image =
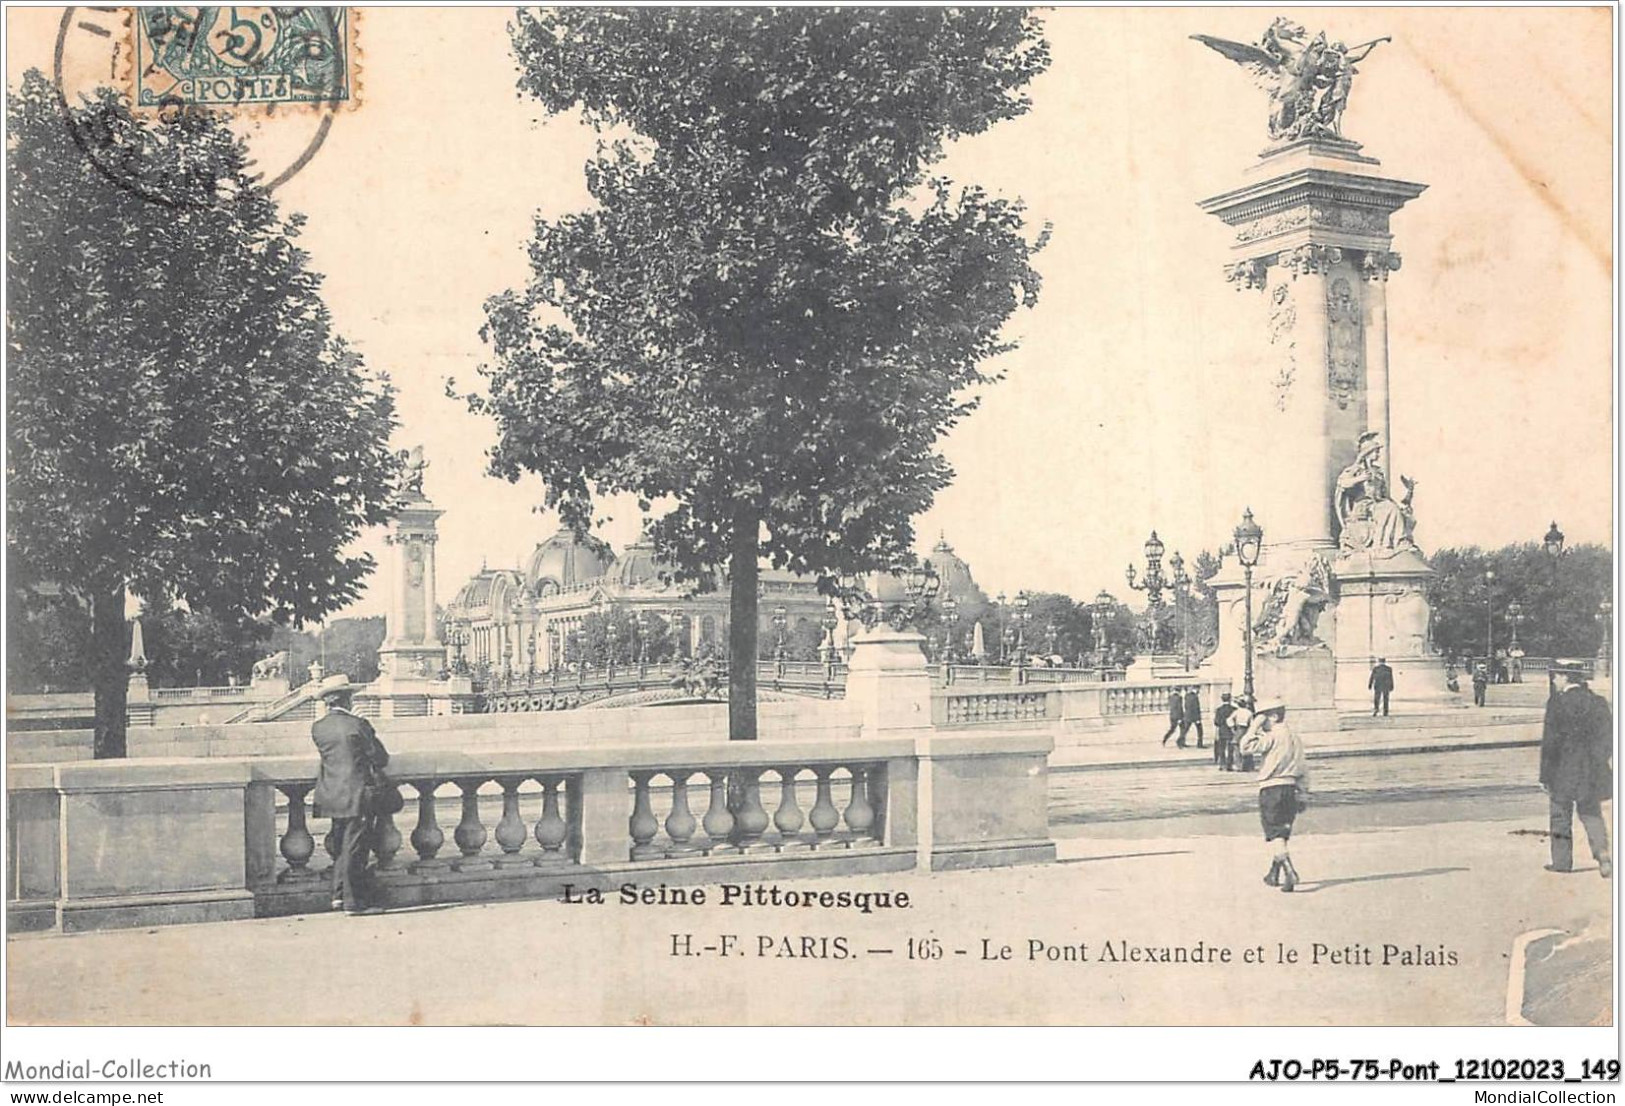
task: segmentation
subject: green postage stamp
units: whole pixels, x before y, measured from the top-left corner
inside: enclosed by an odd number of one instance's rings
[[[342,105],[355,102],[355,12],[343,7],[160,7],[137,8],[134,21],[135,102],[146,108],[180,105],[223,107],[254,104],[301,104]]]

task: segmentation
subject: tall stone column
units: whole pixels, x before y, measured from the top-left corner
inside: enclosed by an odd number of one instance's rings
[[[392,525],[386,541],[390,548],[390,600],[385,639],[379,651],[379,691],[400,690],[401,683],[437,681],[447,663],[445,647],[440,640],[435,615],[435,550],[437,542],[437,519],[443,514],[421,491],[421,469]]]
[[[1330,549],[1337,541],[1333,488],[1339,471],[1352,460],[1359,435],[1369,429],[1388,430],[1388,383],[1385,278],[1399,261],[1390,251],[1389,217],[1426,187],[1378,174],[1379,161],[1360,155],[1358,143],[1320,136],[1266,150],[1247,184],[1201,202],[1202,208],[1235,229],[1232,260],[1224,274],[1248,300],[1240,310],[1260,320],[1264,354],[1253,380],[1255,402],[1237,414],[1249,441],[1256,441],[1271,463],[1270,480],[1260,481],[1251,504],[1266,533],[1266,548]]]
[[[1348,697],[1343,686],[1364,685],[1373,617],[1361,607],[1359,665],[1340,643],[1338,602],[1341,541],[1337,486],[1339,476],[1356,458],[1362,436],[1375,431],[1385,446],[1390,440],[1390,375],[1387,328],[1387,277],[1400,263],[1391,249],[1390,217],[1427,186],[1386,176],[1358,144],[1328,134],[1285,142],[1264,151],[1243,185],[1201,202],[1202,208],[1234,229],[1233,258],[1223,271],[1242,299],[1238,312],[1259,332],[1260,356],[1251,380],[1252,400],[1228,420],[1235,437],[1257,451],[1258,462],[1243,496],[1265,532],[1264,554],[1254,574],[1255,625],[1265,623],[1269,684],[1260,676],[1260,693],[1286,695],[1296,705],[1323,712],[1334,725],[1333,700]],[[1214,583],[1221,609],[1221,641],[1214,664],[1239,677],[1244,629],[1242,573],[1231,559]],[[1403,621],[1406,651],[1420,661],[1422,650]],[[1268,625],[1272,613],[1292,618],[1295,625]],[[1398,476],[1390,457],[1386,472]]]

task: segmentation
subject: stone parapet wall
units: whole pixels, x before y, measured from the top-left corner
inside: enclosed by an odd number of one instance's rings
[[[694,883],[1004,865],[1054,859],[1047,828],[1046,763],[1053,744],[1045,732],[865,734],[849,726],[816,737],[782,728],[755,742],[727,742],[719,726],[677,741],[614,741],[403,750],[391,756],[390,773],[410,799],[380,832],[379,893],[388,906],[559,895],[565,885],[610,889],[627,880]],[[306,805],[319,763],[312,753],[247,757],[153,758],[12,766],[8,774],[8,917],[13,928],[78,930],[302,913],[328,909],[324,821]]]

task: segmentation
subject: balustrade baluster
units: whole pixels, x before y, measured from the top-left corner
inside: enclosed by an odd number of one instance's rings
[[[297,882],[316,879],[318,874],[308,869],[308,865],[315,849],[315,840],[307,828],[305,797],[314,785],[287,785],[279,788],[288,799],[288,825],[279,845],[279,851],[290,866],[278,875],[278,882]]]
[[[666,852],[667,856],[673,857],[694,855],[699,851],[690,843],[698,825],[689,807],[688,794],[688,783],[691,773],[687,771],[675,771],[666,773],[672,784],[672,808],[664,824],[671,843]]]
[[[444,867],[446,862],[435,859],[436,854],[444,844],[445,836],[437,822],[434,791],[436,786],[432,780],[411,781],[418,794],[418,821],[410,836],[409,840],[419,859],[408,866],[408,870],[415,873]]]
[[[709,798],[707,810],[702,823],[708,839],[704,850],[707,855],[719,851],[730,851],[733,846],[728,843],[734,826],[734,818],[727,805],[727,787],[728,773],[724,770],[709,770],[707,774],[709,782]]]
[[[634,787],[634,806],[628,825],[633,844],[630,855],[633,860],[655,859],[664,856],[664,849],[653,845],[653,840],[659,829],[659,823],[652,811],[649,792],[649,786],[654,772],[632,772]]]
[[[779,805],[772,822],[779,832],[780,839],[777,845],[779,851],[788,851],[806,847],[805,843],[797,841],[797,836],[805,822],[805,817],[798,804],[796,793],[796,780],[799,770],[794,765],[778,768],[781,784]]]
[[[544,777],[539,780],[543,789],[543,809],[534,831],[535,838],[545,853],[535,861],[539,865],[554,863],[562,858],[561,849],[567,835],[567,825],[559,810],[557,790],[560,781],[555,777]]]
[[[832,800],[831,789],[831,780],[832,768],[826,766],[813,768],[817,778],[816,798],[808,819],[816,837],[813,848],[826,847],[839,823],[840,815]]]
[[[734,838],[742,852],[762,848],[760,838],[770,823],[769,817],[760,800],[760,782],[761,768],[740,768],[738,772],[741,783],[741,795],[739,808],[735,815]]]
[[[527,837],[526,827],[519,811],[519,789],[522,779],[498,780],[503,789],[503,813],[495,828],[495,839],[504,854],[495,861],[497,867],[508,867],[531,864],[531,859],[519,855]]]
[[[402,845],[402,837],[394,821],[394,814],[380,816],[375,826],[374,850],[378,857],[377,868],[382,871],[396,870],[399,866],[396,857]]]
[[[849,833],[846,845],[850,847],[868,838],[874,822],[874,810],[868,801],[866,781],[867,770],[862,766],[848,766],[851,777],[851,796],[844,814]]]
[[[478,788],[484,781],[480,779],[464,779],[455,781],[462,794],[461,818],[454,831],[453,838],[462,855],[451,863],[455,871],[466,871],[487,869],[493,866],[493,860],[479,856],[489,835],[481,822],[478,806]]]

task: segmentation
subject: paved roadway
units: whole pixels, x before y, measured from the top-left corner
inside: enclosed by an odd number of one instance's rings
[[[1538,749],[1515,748],[1311,759],[1312,803],[1304,818],[1305,832],[1339,832],[1446,821],[1542,818],[1546,805],[1538,783]],[[1206,758],[1211,754],[1193,749],[1167,752],[1169,767],[1051,773],[1050,822],[1056,838],[1109,834],[1113,836],[1161,836],[1170,833],[1169,819],[1177,819],[1180,833],[1256,833],[1256,787],[1250,774],[1220,772]]]

